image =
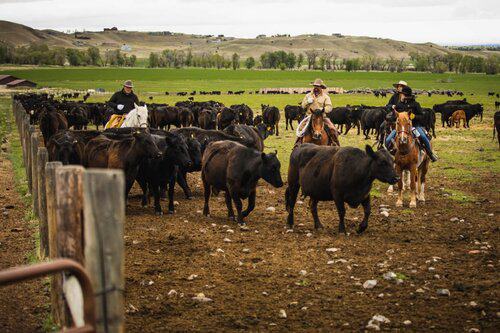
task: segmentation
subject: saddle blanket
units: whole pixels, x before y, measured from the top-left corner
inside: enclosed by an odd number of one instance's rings
[[[126,117],[126,115],[121,115],[113,114],[108,121],[105,126],[105,129],[112,128],[120,128],[124,121]]]

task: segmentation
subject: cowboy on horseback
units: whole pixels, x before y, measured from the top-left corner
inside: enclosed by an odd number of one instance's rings
[[[108,100],[107,105],[113,109],[113,114],[108,122],[104,128],[120,127],[124,120],[127,114],[132,110],[139,104],[139,100],[137,96],[133,91],[133,84],[131,80],[126,80],[123,85],[123,89],[113,94],[109,101]]]
[[[332,110],[332,103],[330,98],[326,90],[326,86],[322,80],[318,78],[310,84],[313,86],[313,91],[306,94],[301,104],[302,108],[306,110],[307,117],[304,118],[298,126],[297,133],[304,133],[305,126],[309,123],[308,119],[309,120],[315,110],[323,109],[323,120],[327,127],[327,133],[334,143],[337,136],[337,131],[331,120],[325,115]]]
[[[411,88],[406,85],[407,82],[401,81],[397,84],[402,88],[398,88],[399,92],[393,95],[388,105],[393,111],[400,112],[408,112],[412,121],[413,131],[413,135],[420,141],[428,155],[433,162],[437,161],[437,156],[432,150],[429,138],[422,124],[422,118],[423,116],[420,104],[416,101]],[[385,144],[387,149],[391,150],[396,133],[395,129],[385,138]],[[394,97],[397,96],[397,99]]]

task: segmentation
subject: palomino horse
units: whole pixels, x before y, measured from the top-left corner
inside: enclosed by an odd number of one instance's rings
[[[425,190],[425,179],[429,164],[429,158],[425,152],[421,150],[413,137],[412,130],[412,122],[407,112],[402,112],[397,114],[396,127],[397,134],[395,140],[396,149],[395,160],[396,171],[399,177],[398,188],[398,198],[396,204],[397,207],[403,207],[403,171],[409,171],[410,175],[410,180],[411,198],[409,206],[413,208],[417,206],[417,195],[419,201],[425,202],[424,188]]]
[[[338,139],[334,133],[332,133],[332,137],[329,136],[325,129],[324,114],[324,109],[315,109],[312,113],[306,126],[305,133],[302,139],[302,143],[313,143],[317,145],[334,145],[340,146]]]

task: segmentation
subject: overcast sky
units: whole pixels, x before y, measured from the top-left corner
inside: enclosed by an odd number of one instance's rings
[[[500,0],[436,0],[317,0],[313,1],[295,0],[170,0],[166,1],[154,0],[124,0],[116,1],[94,0],[0,0],[0,20],[6,20],[24,24],[36,28],[48,28],[65,31],[78,29],[100,30],[104,27],[116,26],[120,29],[147,31],[169,30],[177,32],[203,34],[221,34],[238,37],[253,37],[257,35],[319,33],[327,34],[336,33],[390,38],[412,42],[434,42],[440,44],[465,44],[500,43]]]

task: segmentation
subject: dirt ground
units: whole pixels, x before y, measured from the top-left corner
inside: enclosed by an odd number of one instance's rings
[[[35,240],[33,236],[36,230],[36,225],[25,220],[26,207],[15,187],[12,166],[4,154],[0,153],[0,270],[15,266],[28,264],[31,259],[36,257],[35,250]],[[43,322],[49,310],[49,293],[48,285],[44,279],[40,279],[0,288],[0,332],[41,332],[43,328]]]
[[[414,210],[395,208],[395,197],[383,195],[382,199],[374,199],[369,229],[360,237],[353,231],[362,218],[362,208],[347,210],[349,236],[337,234],[338,218],[332,203],[320,203],[320,218],[326,228],[315,232],[306,202],[297,206],[296,227],[292,233],[285,230],[284,188],[275,189],[262,182],[258,189],[257,207],[248,219],[249,230],[242,231],[235,223],[228,220],[222,195],[211,199],[211,217],[202,216],[202,187],[197,174],[190,176],[190,182],[195,190],[195,199],[187,202],[179,191],[175,197],[179,202],[175,215],[154,216],[151,208],[141,208],[139,197],[132,197],[127,208],[126,237],[126,320],[128,330],[133,332],[182,331],[362,331],[373,316],[379,314],[389,319],[391,323],[380,324],[381,329],[413,331],[441,331],[466,332],[473,328],[486,332],[498,331],[500,327],[498,256],[499,225],[498,192],[498,178],[491,176],[488,187],[482,182],[471,184],[467,191],[482,199],[476,203],[464,204],[450,199],[439,189],[447,185],[447,179],[429,181],[426,204]],[[388,219],[379,214],[380,204],[388,204],[391,210]],[[377,285],[370,290],[361,285],[371,279],[377,280]],[[204,302],[192,299],[200,292],[212,301]],[[384,280],[383,273],[396,272],[397,279]],[[437,289],[449,289],[450,296],[440,296]],[[267,211],[266,207],[276,207],[276,212]],[[286,318],[281,318],[280,311],[285,310]],[[387,188],[379,184],[381,192]]]

